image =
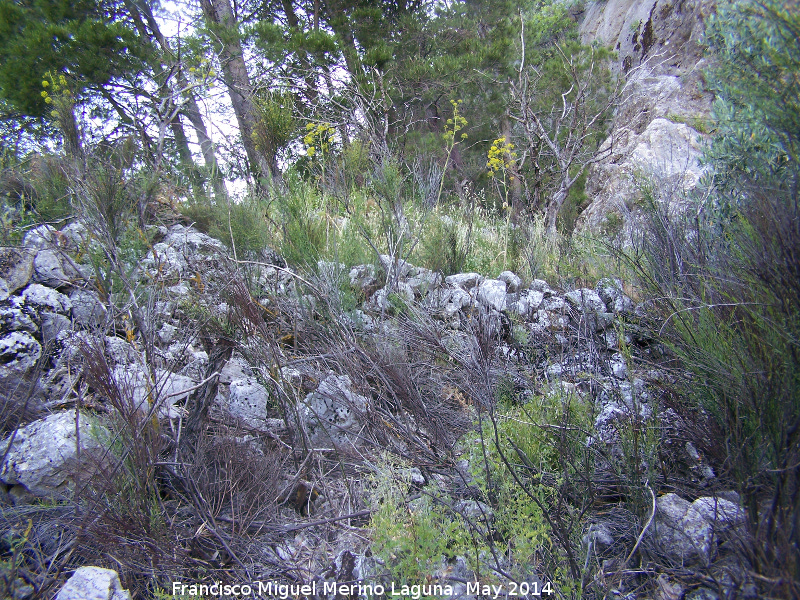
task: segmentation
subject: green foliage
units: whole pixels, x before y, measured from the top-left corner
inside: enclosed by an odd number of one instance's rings
[[[469,459],[476,482],[486,498],[491,499],[497,533],[504,541],[515,565],[527,565],[544,560],[546,572],[563,591],[576,587],[566,570],[567,556],[555,541],[561,533],[552,529],[553,520],[546,517],[545,511],[551,511],[559,503],[559,496],[567,486],[576,486],[591,466],[591,456],[581,435],[564,435],[569,430],[581,431],[591,426],[591,408],[576,397],[554,390],[547,395],[534,397],[521,404],[517,401],[512,382],[501,380],[496,387],[497,405],[483,421],[483,429],[469,444]],[[579,539],[568,539],[572,551],[580,547]],[[576,499],[583,493],[575,488]],[[566,509],[580,511],[579,506]]]
[[[36,117],[46,117],[51,110],[41,93],[43,80],[48,72],[62,74],[68,73],[77,81],[79,97],[88,87],[107,84],[113,78],[140,67],[145,50],[141,42],[132,29],[120,19],[121,6],[113,0],[100,2],[54,0],[22,2],[3,0],[0,4],[0,95],[25,114]]]
[[[409,466],[384,458],[372,480],[371,500],[373,509],[371,523],[374,532],[372,544],[372,552],[384,561],[396,586],[419,584],[439,568],[443,558],[450,557],[463,553],[469,542],[465,529],[442,504],[436,502],[433,496],[435,490],[430,490],[410,506],[407,505],[407,491],[410,485],[410,471]]]
[[[800,69],[800,16],[794,4],[770,0],[759,2],[721,2],[708,24],[707,39],[716,59],[714,65],[706,74],[710,86],[717,96],[714,105],[717,132],[706,158],[715,166],[717,181],[729,186],[745,178],[756,179],[773,176],[773,181],[794,181],[800,173],[800,80],[796,77]]]

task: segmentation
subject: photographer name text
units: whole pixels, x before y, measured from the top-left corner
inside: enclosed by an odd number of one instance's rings
[[[371,598],[380,597],[417,600],[432,596],[453,596],[457,594],[451,584],[435,584],[399,585],[392,582],[386,585],[379,584],[324,582],[313,582],[306,584],[285,584],[274,581],[259,581],[248,584],[226,584],[219,582],[208,584],[189,584],[181,582],[173,582],[171,591],[173,596],[194,596],[215,597],[257,596],[286,600],[303,597],[307,598],[336,596],[365,597]],[[503,585],[490,584],[475,581],[466,583],[466,590],[461,589],[460,593],[498,600],[499,598],[516,597],[548,597],[554,594],[554,589],[549,582],[542,584],[538,582],[513,582]]]

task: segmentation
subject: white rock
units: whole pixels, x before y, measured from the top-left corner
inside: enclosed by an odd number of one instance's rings
[[[361,427],[359,415],[367,410],[369,402],[365,397],[355,393],[351,389],[352,384],[349,377],[331,374],[321,382],[318,388],[306,397],[301,413],[304,427],[312,447],[320,449],[342,446],[356,445],[360,443],[357,434]]]
[[[131,595],[127,590],[123,589],[118,575],[116,571],[91,566],[78,568],[56,596],[56,600],[131,600]]]
[[[230,416],[243,422],[252,428],[261,429],[265,427],[267,415],[267,407],[270,395],[266,388],[254,378],[231,381],[228,401],[221,408]]]
[[[498,275],[497,279],[506,283],[507,293],[515,293],[521,288],[522,284],[521,278],[511,271],[503,271]]]
[[[467,291],[473,288],[483,281],[483,277],[477,273],[463,273],[451,275],[445,278],[446,285],[453,287],[457,287]]]
[[[0,377],[5,377],[13,373],[24,373],[34,367],[41,355],[41,344],[28,333],[23,331],[14,331],[0,338]]]
[[[506,288],[506,283],[502,281],[493,279],[486,279],[478,286],[476,298],[478,302],[485,306],[493,308],[498,311],[506,310],[506,299],[507,295]]]
[[[76,474],[84,473],[104,459],[102,439],[108,433],[94,418],[81,414],[78,419],[78,428],[80,443],[80,459],[77,451],[76,422],[76,410],[71,410],[53,414],[32,423],[16,431],[8,453],[0,468],[0,479],[7,485],[21,486],[33,496],[45,498],[60,498],[67,492]],[[7,448],[10,435],[0,447]]]
[[[582,288],[565,294],[564,296],[567,301],[584,312],[602,313],[606,312],[606,306],[596,291],[588,288]]]
[[[25,288],[21,295],[26,305],[34,306],[37,310],[46,309],[52,312],[65,314],[69,313],[72,308],[72,303],[66,295],[56,290],[37,283],[33,283]]]

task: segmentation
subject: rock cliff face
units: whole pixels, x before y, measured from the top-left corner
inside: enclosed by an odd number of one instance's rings
[[[704,172],[699,162],[712,98],[704,89],[702,72],[707,63],[702,46],[706,17],[714,11],[715,0],[649,0],[645,2],[630,0],[610,0],[606,2],[590,2],[580,17],[580,31],[585,43],[596,42],[613,47],[618,54],[617,69],[626,80],[626,91],[614,117],[605,146],[611,146],[611,158],[591,168],[588,175],[586,191],[592,203],[581,215],[578,227],[583,230],[630,228],[635,219],[643,181],[649,179],[672,190],[671,196],[676,200],[696,186]]]

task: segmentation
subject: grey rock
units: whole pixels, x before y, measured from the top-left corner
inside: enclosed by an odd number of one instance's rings
[[[591,525],[588,532],[583,538],[583,543],[588,546],[591,542],[595,551],[601,551],[609,548],[613,546],[615,542],[611,526],[605,522],[600,522]]]
[[[357,436],[361,426],[359,414],[364,413],[369,405],[368,399],[352,391],[350,377],[331,374],[322,381],[317,389],[306,397],[301,413],[302,423],[312,447],[319,449],[361,444]]]
[[[657,508],[655,522],[654,541],[661,551],[674,560],[682,564],[707,561],[712,556],[714,535],[714,528],[703,512],[707,508],[707,504],[702,504],[700,509],[674,493],[669,493],[657,499]]]
[[[445,284],[451,287],[456,287],[468,291],[470,290],[482,282],[484,278],[479,273],[463,273],[451,275],[445,278]]]
[[[546,281],[539,279],[534,279],[529,288],[534,291],[541,292],[545,298],[555,295],[555,291],[548,285]]]
[[[545,296],[539,307],[539,311],[560,311],[564,310],[567,306],[567,304],[563,298],[553,295],[548,297],[545,293]]]
[[[239,355],[234,355],[225,365],[220,372],[219,383],[222,384],[229,384],[236,380],[242,380],[253,376],[253,372],[252,369],[245,359]]]
[[[48,310],[51,312],[65,314],[69,313],[72,308],[72,303],[66,295],[56,290],[37,283],[33,283],[25,288],[21,295],[26,305],[34,307],[37,310]]]
[[[55,341],[62,332],[70,330],[72,326],[71,320],[62,314],[49,312],[42,312],[40,316],[41,320],[41,328],[42,344],[45,346]]]
[[[60,230],[67,247],[72,250],[76,250],[86,244],[90,239],[90,234],[86,226],[79,222],[74,222],[67,225]]]
[[[178,330],[178,328],[168,323],[163,323],[162,327],[158,332],[158,336],[161,343],[165,345],[169,345],[173,340]]]
[[[454,505],[454,511],[473,521],[491,520],[494,515],[493,510],[485,503],[475,500],[461,500]]]
[[[497,279],[506,283],[506,288],[508,293],[515,293],[521,289],[522,283],[522,279],[511,271],[503,271],[498,275]]]
[[[41,356],[42,349],[40,343],[27,332],[23,331],[14,331],[0,338],[0,377],[4,378],[14,373],[24,373],[33,368]]]
[[[34,269],[34,261],[36,254],[35,250],[24,248],[20,249],[14,248],[0,248],[0,300],[4,300],[16,291],[26,285],[30,280],[33,275]]]
[[[131,595],[127,590],[123,589],[117,571],[92,566],[78,568],[56,596],[56,600],[131,600]]]
[[[582,288],[565,294],[564,297],[570,304],[585,312],[602,313],[606,313],[606,306],[596,291],[588,288]]]
[[[35,333],[38,329],[37,325],[23,309],[17,306],[0,306],[0,332],[24,331]]]
[[[76,434],[76,410],[70,410],[50,415],[17,430],[0,470],[0,480],[7,485],[20,486],[27,492],[35,497],[58,499],[65,495],[74,481],[74,477],[79,477],[104,459],[104,447],[100,439],[109,433],[95,419],[81,414],[77,422],[80,442],[80,455],[77,451],[78,438]],[[8,446],[11,435],[2,442],[3,449]],[[25,494],[16,494],[19,499],[25,498]]]
[[[411,264],[404,260],[399,258],[394,259],[390,256],[381,254],[379,258],[382,267],[387,274],[387,280],[392,281],[395,277],[402,279],[408,276],[412,268]]]
[[[685,600],[720,600],[719,595],[715,592],[708,588],[699,588],[690,592],[685,596]]]
[[[346,273],[349,273],[346,265],[342,263],[337,263],[329,261],[319,260],[317,263],[317,270],[319,278],[327,284],[337,287],[344,278]]]
[[[57,244],[57,232],[51,225],[41,225],[29,231],[24,237],[23,242],[23,247],[33,249],[40,250],[55,247]]]
[[[155,382],[151,383],[145,369],[138,365],[129,365],[119,364],[113,370],[114,380],[120,391],[123,400],[131,410],[137,410],[144,414],[148,414],[152,406],[151,402],[157,402],[156,415],[160,418],[168,418],[173,419],[178,417],[178,411],[175,405],[186,400],[191,391],[195,386],[195,382],[188,377],[156,368],[155,377]]]
[[[609,365],[613,376],[618,379],[623,380],[627,379],[628,371],[626,362],[620,353],[613,355]]]
[[[70,262],[64,259],[60,251],[55,249],[43,249],[38,251],[34,260],[34,271],[33,280],[49,287],[57,288],[62,287],[71,283],[76,279],[81,277],[80,273],[74,268]]]
[[[439,287],[442,282],[441,274],[425,269],[420,269],[418,273],[407,280],[407,284],[418,298],[425,297],[433,290]]]
[[[595,289],[602,300],[606,305],[608,310],[616,314],[629,314],[633,313],[635,306],[633,302],[622,290],[622,282],[617,279],[610,279],[606,278],[600,280]]]
[[[205,234],[200,232],[193,228],[178,224],[171,227],[163,241],[167,246],[173,248],[182,255],[187,256],[191,256],[200,253],[210,254],[219,253],[224,253],[226,250],[224,244],[218,240]]]
[[[502,311],[506,309],[506,299],[507,295],[505,282],[499,280],[487,279],[478,285],[476,296],[477,301],[484,306],[492,308],[498,311]]]
[[[376,274],[374,265],[368,264],[363,264],[352,267],[349,272],[350,284],[352,288],[359,290],[364,290],[377,284]]]
[[[231,381],[228,401],[221,406],[222,410],[230,416],[241,421],[250,427],[257,429],[264,429],[267,417],[267,406],[269,402],[270,394],[254,377]]]
[[[141,262],[141,266],[151,278],[182,276],[188,264],[184,253],[167,243],[160,242],[153,245],[151,249]]]
[[[695,500],[692,504],[693,509],[714,526],[717,530],[722,529],[727,529],[733,526],[743,524],[745,520],[745,513],[742,507],[737,503],[718,497],[711,497],[705,496]]]
[[[96,292],[88,290],[76,289],[70,295],[70,299],[72,303],[72,315],[75,322],[80,325],[89,329],[93,329],[101,327],[105,325],[107,310]]]
[[[105,343],[106,357],[111,366],[134,364],[140,362],[141,358],[139,354],[133,346],[128,342],[118,337],[106,336]]]

